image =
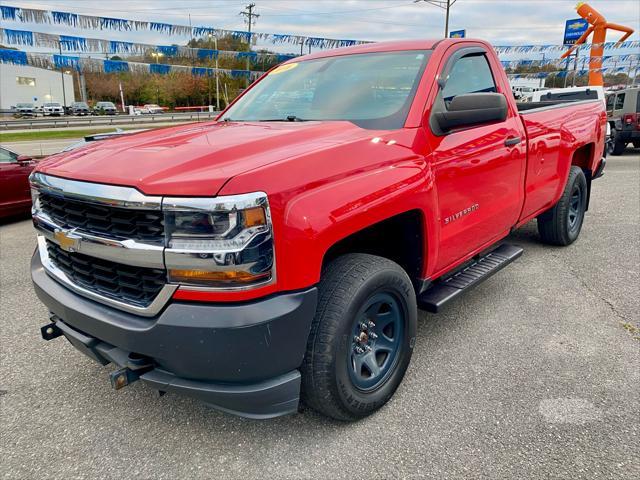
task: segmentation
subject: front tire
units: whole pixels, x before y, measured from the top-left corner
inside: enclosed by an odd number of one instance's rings
[[[579,167],[573,165],[570,170],[567,182],[563,193],[560,199],[554,207],[537,217],[538,230],[543,242],[550,245],[567,246],[574,242],[579,236],[584,219],[588,191],[585,175]]]
[[[353,421],[371,414],[384,405],[393,395],[403,378],[411,358],[417,327],[417,307],[414,289],[406,272],[397,264],[384,258],[366,254],[347,254],[332,261],[324,271],[319,287],[319,300],[315,318],[312,323],[306,353],[301,370],[302,376],[302,397],[305,404],[330,417],[344,421]]]

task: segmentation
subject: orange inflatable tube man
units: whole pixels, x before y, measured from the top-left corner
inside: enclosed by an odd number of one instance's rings
[[[563,54],[561,58],[567,58],[577,46],[585,42],[588,36],[593,33],[591,53],[589,68],[589,85],[594,86],[603,86],[604,82],[601,70],[607,29],[611,29],[625,33],[621,39],[616,43],[619,44],[633,34],[634,30],[628,27],[612,23],[608,23],[603,15],[586,3],[578,3],[577,8],[577,13],[591,25],[568,51]]]

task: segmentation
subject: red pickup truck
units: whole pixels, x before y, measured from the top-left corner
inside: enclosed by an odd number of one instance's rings
[[[159,391],[187,394],[228,412],[261,419],[297,411],[300,402],[339,420],[356,420],[375,411],[391,398],[407,370],[415,340],[418,307],[436,313],[447,303],[517,258],[523,249],[500,242],[522,224],[536,218],[542,243],[567,246],[578,238],[589,202],[592,181],[603,173],[606,115],[602,101],[554,102],[516,105],[506,76],[490,44],[474,39],[377,43],[312,54],[285,63],[269,71],[212,122],[144,132],[99,143],[53,157],[40,164],[31,178],[34,201],[33,220],[40,235],[31,264],[35,291],[51,312],[51,322],[41,329],[46,341],[63,334],[74,346],[102,364],[113,363],[119,368],[109,376],[115,389],[139,379]]]

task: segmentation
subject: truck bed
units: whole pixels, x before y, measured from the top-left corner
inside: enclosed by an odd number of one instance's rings
[[[521,218],[525,219],[536,215],[557,201],[564,186],[564,180],[567,176],[571,162],[564,161],[564,156],[590,144],[588,156],[580,160],[580,166],[586,170],[595,171],[598,162],[602,156],[604,145],[604,121],[600,117],[604,114],[602,102],[598,99],[567,102],[545,102],[525,103],[528,107],[520,115],[526,132],[528,149],[528,157],[525,192],[527,192]]]
[[[567,106],[571,105],[582,104],[600,101],[597,99],[592,99],[588,100],[554,100],[534,102],[516,102],[517,107],[519,112],[524,113],[528,113],[532,110],[547,109],[552,107],[556,108],[562,106]]]

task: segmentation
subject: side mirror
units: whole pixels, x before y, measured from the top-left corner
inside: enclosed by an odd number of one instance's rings
[[[33,161],[32,157],[25,155],[18,155],[18,158],[17,156],[16,160],[19,165],[25,166],[28,165]]]
[[[506,120],[508,112],[508,108],[506,99],[504,95],[497,93],[473,93],[455,96],[450,102],[447,110],[435,113],[435,117],[438,124],[442,131],[448,131],[454,128],[466,127],[486,123],[502,121]]]

